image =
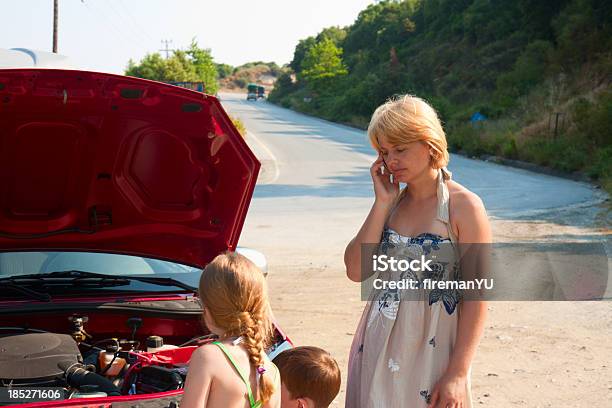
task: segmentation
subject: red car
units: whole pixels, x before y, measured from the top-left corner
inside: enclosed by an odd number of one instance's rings
[[[200,343],[208,341],[196,292],[201,269],[221,251],[235,250],[256,181],[260,165],[239,134],[216,98],[178,87],[147,80],[102,73],[48,69],[0,69],[0,404],[18,404],[22,407],[165,407],[178,406],[191,354]],[[269,351],[271,356],[292,345],[286,336],[277,328],[275,343]]]

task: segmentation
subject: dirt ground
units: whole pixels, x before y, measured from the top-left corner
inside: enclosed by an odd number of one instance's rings
[[[593,302],[543,301],[539,302],[490,302],[488,319],[483,337],[472,365],[472,392],[475,406],[504,407],[603,407],[612,402],[612,301]],[[344,246],[338,241],[326,251],[295,245],[272,245],[265,250],[270,266],[269,281],[272,306],[279,324],[290,336],[296,345],[316,345],[329,351],[337,360],[342,371],[342,388],[332,407],[344,407],[346,373],[350,344],[365,303],[360,300],[359,285],[346,279],[342,258]],[[564,226],[548,222],[492,220],[492,227],[496,241],[507,239],[530,239],[554,236],[590,236],[610,233],[600,229]],[[266,225],[259,225],[259,234],[265,231]],[[355,230],[359,227],[361,220],[355,218]]]

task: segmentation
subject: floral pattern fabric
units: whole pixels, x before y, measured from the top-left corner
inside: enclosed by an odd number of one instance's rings
[[[402,272],[378,272],[377,277],[387,280],[410,279],[416,282],[416,290],[381,289],[372,290],[356,332],[349,357],[346,404],[346,408],[425,408],[430,401],[433,388],[448,366],[455,345],[461,295],[457,289],[428,289],[423,286],[424,279],[439,280],[458,280],[461,276],[455,238],[449,224],[448,209],[449,196],[445,181],[451,173],[441,169],[438,179],[438,219],[446,224],[449,237],[445,238],[435,234],[424,233],[414,237],[404,236],[386,226],[380,241],[380,253],[405,259],[418,259],[423,255],[433,260],[428,271],[416,272],[409,269]],[[465,408],[472,408],[470,369],[468,373]]]

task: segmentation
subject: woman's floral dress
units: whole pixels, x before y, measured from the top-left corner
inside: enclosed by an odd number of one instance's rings
[[[421,254],[434,259],[428,271],[379,272],[378,277],[385,279],[413,279],[418,289],[405,291],[388,289],[372,290],[354,337],[349,357],[346,408],[425,408],[430,400],[433,388],[448,366],[455,342],[458,324],[460,291],[451,289],[425,289],[422,279],[443,280],[460,280],[459,257],[455,238],[449,223],[449,193],[445,181],[451,177],[451,172],[441,168],[438,178],[438,219],[446,224],[449,238],[427,233],[412,237],[403,236],[386,226],[381,240],[380,251],[388,256],[399,255],[413,259],[420,259]],[[470,366],[464,408],[472,408],[470,384],[471,370]]]

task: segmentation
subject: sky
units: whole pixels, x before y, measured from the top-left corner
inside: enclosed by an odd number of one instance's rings
[[[235,66],[251,61],[276,62],[280,65],[290,62],[296,45],[300,39],[313,35],[330,26],[346,26],[352,24],[363,9],[375,0],[125,0],[59,0],[58,53],[69,56],[78,68],[122,74],[130,58],[138,62],[147,53],[157,52],[166,46],[161,40],[169,40],[168,49],[186,49],[194,36],[200,47],[210,49],[215,61]],[[0,13],[3,21],[0,25],[0,48],[26,48],[52,51],[53,15],[53,0],[0,0]]]

